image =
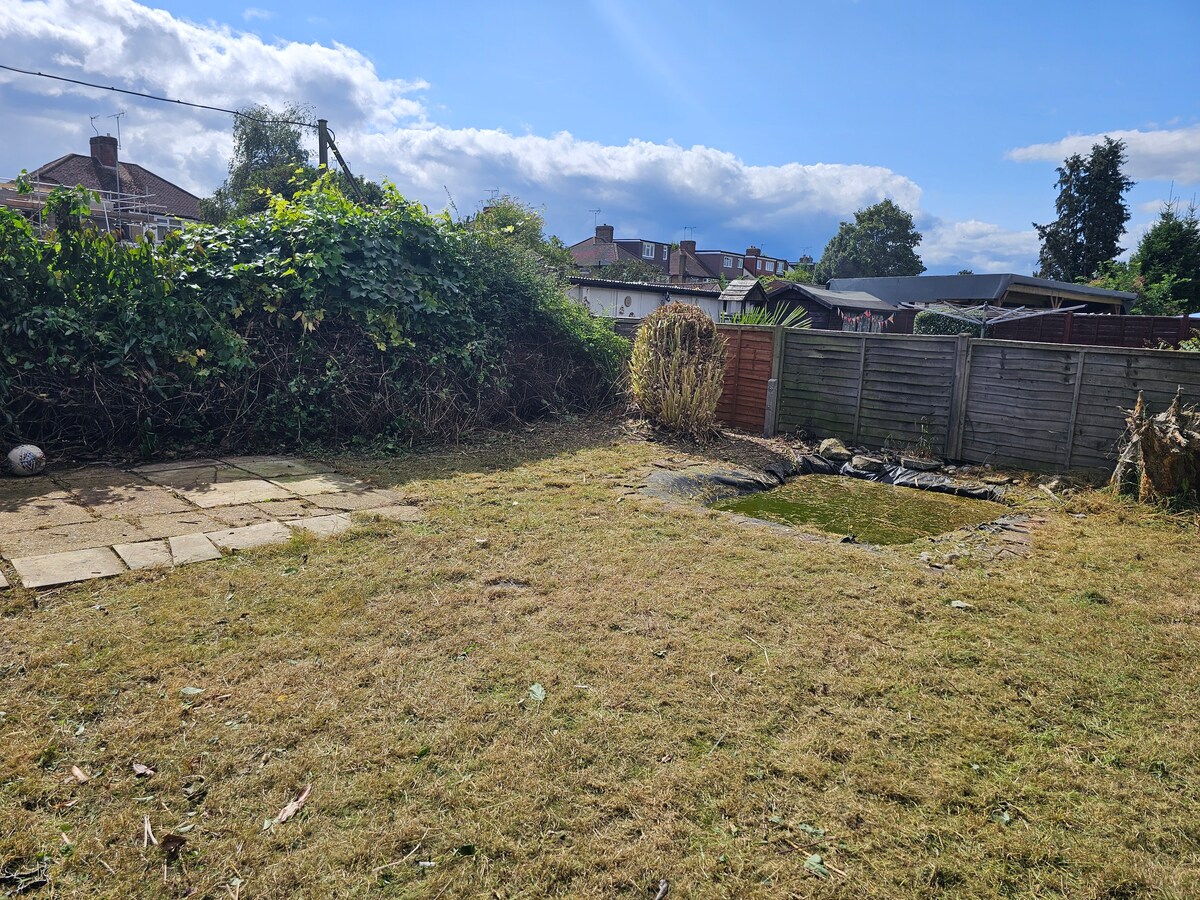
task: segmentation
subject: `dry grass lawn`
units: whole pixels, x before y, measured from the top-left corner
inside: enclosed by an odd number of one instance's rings
[[[933,571],[918,562],[919,545],[877,552],[740,525],[715,512],[672,509],[623,495],[653,461],[681,451],[627,438],[617,422],[548,426],[459,451],[381,459],[341,459],[339,466],[404,491],[428,511],[425,525],[388,524],[161,574],[132,575],[40,595],[10,589],[0,601],[0,890],[55,897],[653,897],[665,877],[673,897],[1200,897],[1200,542],[1194,521],[1166,517],[1096,494],[1082,494],[1049,512],[1026,558]],[[312,794],[292,818],[264,827],[309,784]]]

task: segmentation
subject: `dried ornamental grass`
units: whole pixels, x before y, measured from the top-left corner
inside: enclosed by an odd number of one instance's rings
[[[637,405],[654,425],[676,432],[702,437],[715,431],[716,408],[722,392],[725,367],[725,342],[712,319],[697,307],[675,302],[659,308],[644,320],[635,340],[631,358],[631,389]]]

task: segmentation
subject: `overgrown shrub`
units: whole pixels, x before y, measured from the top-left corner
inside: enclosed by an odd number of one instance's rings
[[[179,442],[250,446],[342,441],[359,437],[451,439],[466,428],[602,402],[617,383],[627,342],[568,300],[562,286],[531,252],[485,230],[467,230],[390,192],[381,207],[359,208],[325,181],[287,201],[275,197],[265,213],[220,226],[196,227],[162,244],[125,245],[95,231],[61,226],[49,241],[39,241],[24,219],[0,209],[0,407],[5,438],[42,441],[56,450],[138,450],[145,453]]]
[[[676,432],[702,437],[714,431],[716,408],[722,392],[725,363],[725,341],[711,318],[696,306],[674,302],[656,310],[644,319],[634,341],[630,365],[631,389],[637,405],[654,425]]]
[[[983,330],[981,324],[974,324],[931,310],[922,310],[914,316],[913,334],[930,335],[957,335],[965,333],[973,337],[980,337]]]

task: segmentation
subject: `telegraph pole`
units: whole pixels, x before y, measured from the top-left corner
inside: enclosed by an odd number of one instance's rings
[[[322,118],[317,120],[318,132],[319,165],[327,170],[329,162],[328,157],[329,141],[327,120]]]

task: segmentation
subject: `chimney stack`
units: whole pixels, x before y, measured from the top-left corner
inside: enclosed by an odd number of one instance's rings
[[[95,136],[90,139],[90,155],[103,166],[114,169],[117,165],[117,139],[109,134],[102,136]]]
[[[757,257],[761,255],[761,250],[756,246],[749,246],[746,250],[744,255],[750,257]]]
[[[597,225],[595,229],[595,239],[597,243],[612,243],[614,239],[614,227],[606,224],[604,225]]]
[[[693,240],[684,240],[679,242],[679,248],[682,253],[695,256],[696,251],[696,242]]]

